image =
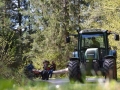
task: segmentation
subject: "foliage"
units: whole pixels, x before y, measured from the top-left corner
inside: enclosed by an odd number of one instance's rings
[[[58,67],[62,65],[60,64],[63,64],[64,60],[69,58],[67,58],[62,55],[66,54],[70,54],[68,53],[66,53],[65,48],[67,48],[65,44],[65,35],[64,33],[65,31],[62,24],[64,24],[64,16],[62,16],[63,14],[62,9],[63,9],[61,5],[59,4],[62,3],[62,2],[58,0],[54,1],[55,0],[47,1],[43,1],[41,0],[37,1],[41,3],[39,3],[34,2],[31,0],[31,6],[34,7],[35,7],[35,9],[34,13],[31,13],[31,17],[35,15],[36,15],[36,18],[33,19],[37,22],[34,23],[45,30],[37,31],[38,32],[30,36],[33,38],[32,48],[32,51],[30,53],[32,54],[34,51],[35,57],[33,57],[34,62],[35,61],[39,61],[37,62],[42,63],[43,60],[47,59],[51,61],[51,60],[55,60],[57,64],[57,62],[59,62],[58,65],[59,63]],[[38,13],[39,8],[40,10]],[[37,17],[38,16],[40,17]]]
[[[0,24],[0,68],[1,66],[0,70],[1,74],[0,72],[0,77],[9,79],[11,78],[17,82],[18,83],[20,83],[20,78],[22,78],[22,76],[19,71],[19,70],[23,64],[24,62],[22,61],[21,52],[21,39],[19,33],[19,31],[13,31],[10,27],[11,23],[10,22],[10,18],[8,13],[6,13],[5,2],[6,1],[2,1],[1,3],[0,1],[0,12],[1,10],[0,19],[1,19]]]
[[[38,59],[42,60],[47,58],[47,59],[51,60],[55,60],[61,64],[65,65],[64,63],[67,61],[71,50],[73,50],[76,43],[72,43],[69,45],[65,43],[65,39],[66,35],[65,32],[68,31],[71,33],[75,33],[74,29],[75,30],[78,29],[80,26],[82,29],[87,28],[94,28],[109,29],[114,31],[119,29],[116,28],[119,28],[119,25],[113,24],[115,23],[119,24],[119,20],[114,20],[117,19],[119,19],[119,12],[115,9],[119,10],[119,3],[115,3],[120,1],[118,0],[115,1],[115,2],[111,0],[112,1],[102,0],[103,1],[96,0],[90,1],[92,0],[85,0],[85,2],[83,3],[78,1],[70,0],[66,0],[66,2],[63,2],[55,0],[49,0],[51,1],[43,0],[45,1],[41,0],[37,1],[40,3],[37,3],[31,0],[31,5],[35,8],[34,13],[29,13],[34,16],[35,15],[40,17],[33,19],[36,21],[35,24],[41,27],[42,27],[41,34],[44,38],[44,40],[38,44],[40,50],[44,52],[38,54],[42,56],[37,56],[37,61]],[[110,24],[115,25],[113,29],[112,27],[111,29]],[[115,19],[113,19],[110,17],[113,16],[113,14]],[[111,3],[113,3],[112,5],[111,7]],[[34,36],[37,36],[37,32],[36,35]],[[118,33],[120,32],[118,31],[117,31]],[[34,40],[36,41],[34,43],[38,41]],[[39,13],[38,11],[39,9]],[[66,16],[67,14],[67,18]],[[79,20],[80,18],[80,22]],[[33,38],[35,39],[37,38]],[[34,45],[33,47],[35,47]],[[114,21],[116,22],[113,22]]]
[[[0,24],[0,62],[2,62],[8,69],[8,67],[15,71],[24,67],[25,63],[30,60],[34,61],[34,65],[39,69],[42,69],[42,64],[43,60],[47,59],[50,61],[54,60],[55,61],[57,65],[57,69],[63,68],[66,67],[67,63],[72,52],[77,44],[76,39],[72,38],[71,38],[73,42],[72,42],[68,44],[65,43],[65,39],[68,31],[71,34],[77,34],[76,30],[79,30],[89,28],[98,28],[115,31],[119,34],[120,34],[119,27],[120,29],[120,5],[120,0],[67,0],[35,0],[24,0],[20,0],[22,6],[18,7],[17,11],[13,10],[9,11],[6,14],[5,1],[4,0],[0,0],[0,12],[1,10],[0,19],[1,19]],[[10,21],[11,15],[10,13],[14,14],[13,19],[17,16],[19,16],[18,11],[22,16],[21,20],[16,20],[21,18],[20,17],[16,19],[14,25],[19,24],[18,30],[17,28],[16,31],[11,30],[11,23]],[[120,66],[119,62],[120,56],[119,50],[120,48],[120,43],[113,42],[111,38],[113,38],[114,37],[110,37],[110,42],[111,46],[115,47],[116,45],[118,52],[118,60],[117,58],[118,65],[118,69]],[[9,0],[8,4],[13,2],[15,0]],[[12,74],[12,71],[8,72]],[[12,29],[14,29],[13,26]]]
[[[12,89],[14,84],[14,82],[12,80],[0,79],[0,90]]]

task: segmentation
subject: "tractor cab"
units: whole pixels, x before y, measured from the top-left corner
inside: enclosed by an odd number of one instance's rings
[[[102,59],[99,57],[102,55],[103,56],[107,55],[108,46],[106,45],[107,43],[107,41],[105,41],[105,38],[103,33],[90,33],[92,34],[88,33],[83,33],[85,34],[81,33],[80,35],[79,42],[79,47],[78,47],[80,51],[78,55],[80,55],[77,57],[80,57],[80,60],[86,60],[90,58],[91,59],[98,60]]]
[[[102,60],[104,56],[109,55],[116,55],[115,52],[114,50],[114,52],[112,51],[110,46],[109,43],[108,37],[110,34],[114,34],[115,40],[119,40],[119,35],[118,35],[114,33],[109,32],[111,31],[105,30],[96,29],[92,30],[83,30],[79,32],[78,37],[78,46],[77,50],[79,50],[74,52],[77,52],[72,54],[77,54],[72,56],[79,57],[80,60],[84,60],[90,58],[96,59],[98,60]]]

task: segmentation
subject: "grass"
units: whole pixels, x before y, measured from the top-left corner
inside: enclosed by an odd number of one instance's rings
[[[119,83],[116,82],[116,81],[112,81],[109,83],[110,82],[102,83],[95,83],[97,84],[88,83],[84,84],[76,83],[73,84],[69,83],[61,85],[55,85],[43,82],[39,83],[41,82],[36,83],[36,85],[32,86],[34,85],[29,85],[22,87],[18,87],[14,89],[17,90],[120,90],[119,87],[120,89]]]
[[[120,86],[119,84],[120,82],[113,81],[109,82],[108,81],[104,83],[101,82],[97,83],[87,83],[83,84],[79,83],[75,83],[71,84],[72,83],[66,83],[59,85],[52,84],[44,81],[30,81],[25,84],[21,85],[18,85],[16,84],[11,80],[0,79],[0,90],[120,90]]]

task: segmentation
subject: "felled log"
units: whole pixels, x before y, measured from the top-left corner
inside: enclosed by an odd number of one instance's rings
[[[68,68],[63,69],[54,71],[53,70],[53,74],[59,74],[68,73]],[[38,70],[34,69],[32,71],[35,73],[39,73],[43,70]]]
[[[53,70],[53,74],[60,74],[67,73],[68,72],[68,68],[63,69],[54,71]]]

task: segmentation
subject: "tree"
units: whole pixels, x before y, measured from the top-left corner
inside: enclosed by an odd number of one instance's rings
[[[50,60],[55,60],[58,65],[59,68],[63,68],[66,65],[70,55],[77,43],[74,38],[71,38],[73,42],[69,44],[65,44],[65,39],[67,35],[68,31],[71,35],[71,33],[77,34],[76,30],[80,31],[81,29],[90,28],[99,28],[108,29],[119,32],[120,34],[119,27],[119,13],[120,15],[119,8],[119,0],[111,1],[113,0],[59,0],[36,0],[36,2],[33,0],[6,0],[4,1],[2,0],[0,5],[0,11],[2,12],[0,15],[1,20],[0,23],[1,30],[0,34],[3,35],[0,37],[2,42],[1,47],[1,53],[4,53],[2,52],[3,50],[5,54],[6,52],[6,56],[2,54],[0,55],[3,56],[8,57],[7,55],[9,55],[10,60],[6,60],[11,62],[11,65],[15,65],[19,67],[29,60],[34,60],[34,61],[39,64],[37,66],[39,67],[43,60],[46,59]],[[18,64],[19,62],[19,65],[16,64],[16,60]],[[21,57],[22,54],[22,59]]]
[[[49,0],[51,1],[44,0],[46,1],[41,0],[37,1],[40,3],[37,3],[31,0],[31,7],[35,7],[34,12],[34,13],[29,14],[32,16],[36,16],[36,18],[34,20],[36,25],[39,27],[43,28],[41,32],[41,34],[46,38],[41,42],[40,43],[41,45],[45,45],[40,48],[41,46],[39,45],[40,50],[41,49],[42,49],[43,53],[40,53],[43,59],[47,58],[51,60],[58,60],[56,61],[61,62],[60,65],[63,63],[67,62],[69,58],[69,50],[74,49],[72,46],[75,44],[73,43],[69,45],[65,44],[66,32],[76,32],[73,30],[80,29],[80,5],[79,3],[82,3],[78,0],[79,1],[71,0],[65,0],[61,1],[57,0]],[[75,27],[77,26],[78,28]],[[77,21],[78,19],[79,21]],[[72,9],[73,8],[75,9]]]

